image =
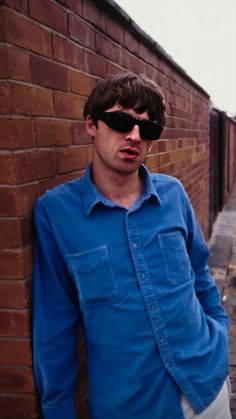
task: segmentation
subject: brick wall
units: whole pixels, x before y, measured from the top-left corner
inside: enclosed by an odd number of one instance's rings
[[[82,112],[85,99],[96,82],[108,74],[128,70],[145,73],[163,87],[167,103],[167,125],[161,140],[154,147],[146,162],[150,169],[177,176],[185,185],[197,213],[204,232],[208,232],[209,198],[209,120],[210,104],[208,95],[151,39],[121,10],[112,1],[72,0],[1,0],[0,22],[0,219],[0,418],[18,418],[22,419],[39,417],[39,413],[33,380],[31,348],[31,287],[33,244],[32,210],[36,198],[47,189],[57,184],[81,175],[91,158],[91,142],[84,130]],[[86,417],[84,402],[86,395],[86,370],[83,362],[79,403],[81,418]],[[234,168],[230,166],[230,174]]]

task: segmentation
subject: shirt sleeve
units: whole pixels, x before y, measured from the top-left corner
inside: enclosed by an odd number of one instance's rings
[[[212,276],[208,265],[209,257],[209,251],[197,219],[188,197],[187,198],[187,213],[188,237],[187,246],[191,264],[195,274],[195,291],[199,301],[206,315],[212,322],[216,321],[224,328],[227,333],[229,332],[229,319],[221,303],[221,298],[220,293]]]
[[[36,385],[41,398],[41,405],[43,413],[45,419],[76,419],[75,398],[78,370],[78,358],[77,354],[78,342],[78,333],[79,311],[75,288],[67,270],[61,253],[59,249],[43,204],[40,198],[35,209],[36,242],[35,247],[35,263],[33,287],[33,340],[35,377]]]

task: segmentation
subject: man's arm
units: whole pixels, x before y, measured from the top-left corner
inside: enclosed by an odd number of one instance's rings
[[[228,334],[229,328],[229,319],[221,303],[220,293],[210,272],[208,265],[209,255],[209,251],[193,209],[187,196],[187,212],[188,234],[188,239],[187,243],[188,251],[192,267],[194,271],[196,280],[195,281],[195,291],[201,305],[206,315],[212,319],[218,321],[223,327]]]
[[[33,323],[34,329],[33,333],[35,380],[37,388],[41,397],[41,405],[45,419],[76,419],[75,406],[75,395],[78,370],[77,348],[78,338],[78,328],[79,312],[75,289],[68,273],[51,228],[43,203],[40,199],[36,205],[35,214],[36,235],[35,254],[35,265],[33,289]]]

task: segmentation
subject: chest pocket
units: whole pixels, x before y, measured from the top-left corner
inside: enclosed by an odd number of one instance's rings
[[[163,263],[164,271],[167,279],[174,285],[176,285],[190,279],[192,270],[191,265],[187,251],[185,241],[183,235],[179,232],[174,232],[162,234],[158,234],[158,242]]]
[[[92,304],[106,302],[115,302],[118,297],[118,288],[112,270],[108,253],[107,246],[103,246],[79,253],[67,255],[67,261],[69,270],[75,282],[75,284],[79,291],[79,297],[82,302]]]

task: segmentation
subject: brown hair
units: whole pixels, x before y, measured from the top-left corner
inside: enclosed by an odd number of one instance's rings
[[[92,91],[85,104],[84,111],[84,119],[89,114],[96,122],[96,114],[106,111],[116,103],[127,108],[134,108],[139,114],[147,111],[150,119],[156,121],[162,125],[165,125],[165,110],[166,108],[162,91],[160,87],[152,80],[142,74],[137,75],[129,72],[106,77],[106,79],[99,81]]]

